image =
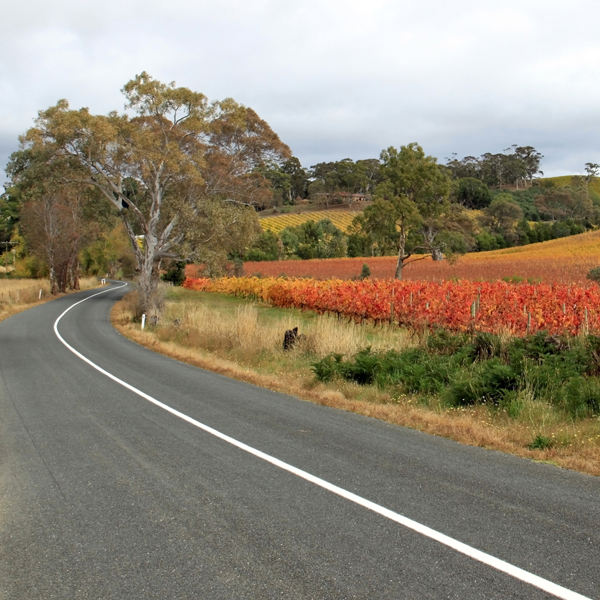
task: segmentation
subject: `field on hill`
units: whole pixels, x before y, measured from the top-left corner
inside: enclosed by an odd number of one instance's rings
[[[429,258],[415,257],[415,261],[407,265],[403,271],[403,278],[407,280],[438,281],[461,279],[489,281],[518,277],[551,283],[584,283],[590,269],[600,265],[600,230],[541,243],[495,251],[467,254],[454,264],[447,261],[434,262]],[[302,277],[350,279],[359,275],[363,264],[369,264],[372,279],[387,279],[393,277],[396,264],[396,257],[358,257],[360,258],[320,259],[304,261],[278,261],[245,263],[244,270],[246,275]]]
[[[308,212],[284,214],[262,218],[258,221],[264,231],[272,231],[275,233],[279,233],[287,227],[296,226],[310,220],[317,222],[323,219],[330,219],[336,227],[342,231],[346,232],[353,219],[358,213],[357,211],[343,210],[332,210],[328,211]]]
[[[571,184],[573,175],[567,175],[565,176],[549,177],[540,179],[541,182],[549,181],[554,183],[558,187],[563,187]],[[596,194],[600,194],[600,178],[597,177],[591,180],[589,184],[589,189],[596,193]]]

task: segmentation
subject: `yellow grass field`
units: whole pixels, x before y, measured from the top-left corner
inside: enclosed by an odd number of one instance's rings
[[[287,227],[300,225],[305,222],[311,220],[316,222],[323,219],[330,219],[338,229],[346,232],[353,219],[359,213],[356,211],[333,210],[329,211],[325,211],[283,214],[264,218],[259,221],[263,231],[271,231],[277,234]]]
[[[38,303],[54,298],[50,293],[50,283],[48,279],[12,279],[0,278],[0,321],[6,318],[24,310]],[[80,284],[81,290],[91,289],[99,286],[99,280],[95,277],[86,277],[80,279]]]

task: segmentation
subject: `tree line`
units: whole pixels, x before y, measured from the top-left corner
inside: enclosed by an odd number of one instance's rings
[[[581,233],[600,225],[600,195],[589,185],[596,175],[571,178],[570,184],[559,188],[552,180],[532,181],[528,187],[491,188],[483,181],[474,177],[460,177],[446,165],[439,165],[434,157],[426,156],[419,144],[410,144],[399,149],[389,148],[381,153],[371,203],[355,217],[347,233],[340,231],[327,219],[286,228],[278,235],[267,231],[257,238],[245,256],[245,260],[271,260],[398,255],[396,277],[401,278],[402,270],[409,263],[430,254],[434,261],[455,257],[467,252],[492,250],[538,242]]]

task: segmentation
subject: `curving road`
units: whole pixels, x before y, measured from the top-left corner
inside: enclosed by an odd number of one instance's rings
[[[256,598],[317,599],[491,599],[600,598],[600,479],[456,443],[295,399],[182,364],[137,346],[116,333],[108,321],[109,309],[125,290],[115,287],[105,293],[87,292],[50,302],[0,322],[0,593],[2,598],[252,599]]]

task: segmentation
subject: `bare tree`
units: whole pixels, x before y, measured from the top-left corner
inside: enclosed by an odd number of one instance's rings
[[[45,261],[48,266],[52,295],[70,289],[79,290],[79,253],[87,241],[81,203],[77,196],[71,196],[66,193],[45,194],[37,200],[31,200],[24,205],[22,212],[23,227],[29,246],[33,252]]]

